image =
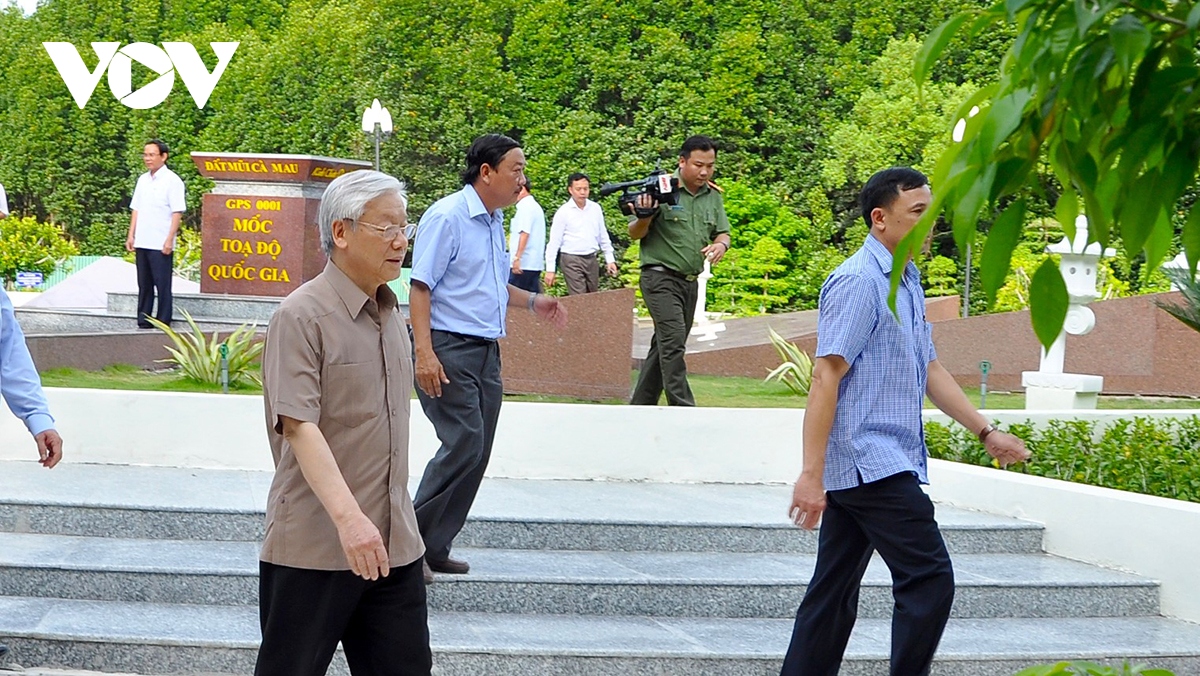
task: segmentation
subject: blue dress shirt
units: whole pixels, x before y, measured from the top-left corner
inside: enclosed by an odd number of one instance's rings
[[[473,186],[467,185],[462,190],[441,199],[428,208],[421,218],[414,246],[412,279],[424,283],[431,291],[431,329],[490,339],[504,338],[508,292],[507,286],[509,267],[503,228],[503,212],[499,209],[490,215]]]
[[[15,318],[14,307],[7,293],[0,289],[0,394],[14,415],[22,420],[33,436],[54,428],[54,420],[51,416],[41,385],[41,381],[25,342],[23,333]]]
[[[897,315],[893,315],[887,304],[893,256],[874,236],[868,236],[862,248],[839,266],[825,282],[820,293],[816,357],[839,355],[851,365],[840,384],[836,411],[827,447],[824,480],[826,490],[843,490],[905,472],[914,473],[922,483],[928,483],[922,417],[928,366],[936,357],[929,324],[925,320],[925,299],[915,264],[907,263],[897,295]]]

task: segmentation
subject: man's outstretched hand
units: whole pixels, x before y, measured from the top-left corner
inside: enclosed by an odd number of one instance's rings
[[[567,309],[558,298],[553,297],[541,294],[538,294],[534,301],[534,310],[537,316],[551,323],[558,329],[564,329],[567,325]]]
[[[45,468],[52,468],[58,464],[62,458],[62,440],[59,434],[53,429],[49,429],[35,436],[39,455],[39,461]]]

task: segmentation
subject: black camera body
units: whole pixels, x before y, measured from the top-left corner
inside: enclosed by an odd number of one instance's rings
[[[618,205],[623,214],[642,218],[652,216],[657,209],[641,209],[636,207],[636,200],[642,195],[649,195],[660,204],[674,205],[678,203],[679,180],[662,169],[657,169],[646,178],[620,183],[604,183],[599,190],[599,194],[602,198],[622,190],[618,198]]]

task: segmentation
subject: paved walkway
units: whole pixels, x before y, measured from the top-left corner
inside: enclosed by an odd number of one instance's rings
[[[785,338],[792,339],[816,331],[817,321],[817,310],[812,310],[761,316],[723,319],[725,330],[717,334],[717,340],[701,343],[694,335],[688,336],[687,353],[694,353],[764,344],[769,344],[768,327],[773,328]],[[637,320],[634,332],[632,357],[636,359],[644,359],[653,333],[653,324],[648,320]]]

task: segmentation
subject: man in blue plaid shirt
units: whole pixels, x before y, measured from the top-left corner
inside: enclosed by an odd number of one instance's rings
[[[878,551],[892,573],[895,604],[892,628],[891,675],[918,676],[928,673],[955,596],[952,566],[929,499],[919,486],[928,482],[921,410],[925,396],[960,424],[978,434],[990,454],[1004,464],[1023,461],[1030,456],[1020,439],[995,429],[969,402],[958,385],[937,359],[917,268],[908,260],[897,296],[897,313],[893,315],[887,304],[894,251],[932,202],[927,177],[911,168],[891,168],[872,175],[860,195],[862,214],[871,231],[862,248],[830,274],[820,294],[817,349],[803,430],[803,470],[795,485],[790,513],[796,525],[813,530],[821,521],[816,569],[798,611],[791,643],[782,668],[782,676],[832,676],[837,674],[856,617],[859,585],[873,552]]]

